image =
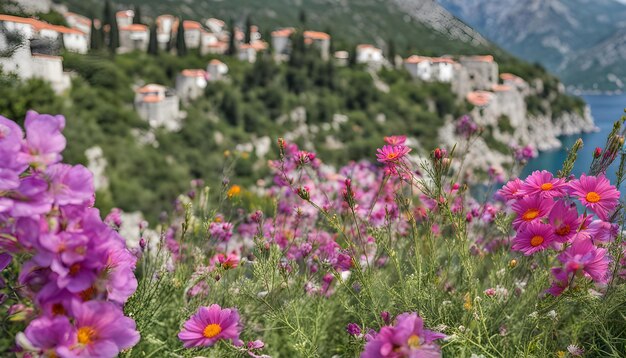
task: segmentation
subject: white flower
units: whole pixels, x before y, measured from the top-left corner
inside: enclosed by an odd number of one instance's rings
[[[552,318],[550,319],[556,320],[558,315],[557,316],[557,312],[554,310],[552,310],[547,313],[547,317]]]

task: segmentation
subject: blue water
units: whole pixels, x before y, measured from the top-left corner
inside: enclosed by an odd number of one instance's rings
[[[610,132],[615,121],[621,118],[626,107],[626,94],[610,96],[606,95],[591,95],[583,97],[590,107],[596,125],[600,130],[597,132],[561,137],[563,145],[560,149],[542,152],[535,158],[528,163],[521,176],[522,179],[535,170],[547,170],[554,173],[561,168],[567,154],[567,150],[573,145],[578,138],[582,138],[584,143],[583,148],[579,151],[578,158],[572,174],[579,175],[588,171],[593,158],[593,152],[596,147],[604,148],[607,136]],[[607,176],[613,183],[615,180],[615,172],[617,165],[615,164],[607,170]]]

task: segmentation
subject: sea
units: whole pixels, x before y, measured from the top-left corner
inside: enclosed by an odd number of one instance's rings
[[[578,159],[575,165],[573,172],[577,176],[583,173],[587,173],[593,158],[593,152],[596,147],[604,148],[608,134],[611,130],[615,121],[620,119],[626,107],[626,94],[619,95],[588,95],[583,97],[589,106],[596,125],[600,130],[590,133],[586,133],[561,137],[562,147],[558,149],[548,151],[540,152],[537,158],[530,160],[520,176],[523,179],[535,170],[547,170],[554,173],[562,167],[562,164],[567,155],[567,151],[575,142],[578,138],[582,138],[584,144],[578,155]],[[618,165],[616,163],[607,170],[607,176],[614,184],[616,175],[615,174]]]

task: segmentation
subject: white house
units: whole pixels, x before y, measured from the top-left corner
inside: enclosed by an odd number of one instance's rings
[[[202,34],[204,31],[201,24],[199,22],[190,20],[186,20],[183,22],[185,42],[187,48],[196,49],[200,47]]]
[[[213,18],[209,18],[209,19],[205,21],[205,25],[215,34],[219,34],[223,32],[225,28],[225,22],[219,19]]]
[[[328,60],[330,55],[329,53],[330,49],[330,45],[331,37],[330,35],[324,32],[314,31],[304,31],[304,35],[305,43],[309,45],[317,47],[323,60]]]
[[[342,51],[337,51],[334,53],[334,57],[337,64],[341,66],[345,66],[348,64],[349,60],[349,52],[344,50],[340,50]]]
[[[77,29],[54,25],[35,19],[0,14],[0,24],[7,32],[14,32],[19,34],[26,39],[31,40],[37,38],[43,39],[55,42],[62,43],[68,51],[80,53],[87,53],[89,46],[89,40],[88,35]]]
[[[77,29],[89,36],[91,31],[91,20],[84,16],[71,12],[67,12],[63,15],[66,22],[71,28]]]
[[[267,43],[259,40],[256,40],[249,44],[243,43],[239,45],[239,49],[237,54],[239,61],[245,61],[251,63],[256,62],[258,52],[261,52],[267,49]]]
[[[356,53],[356,63],[362,63],[367,64],[374,67],[380,67],[385,61],[382,50],[373,46],[369,44],[361,44],[357,46]]]
[[[119,39],[120,47],[117,51],[123,52],[127,52],[135,50],[146,51],[148,46],[149,38],[149,30],[147,26],[142,24],[131,24],[119,28]]]
[[[158,44],[161,49],[165,49],[167,46],[171,39],[172,31],[176,28],[175,26],[178,20],[175,16],[167,14],[158,16],[156,19],[157,31],[157,40]]]
[[[224,55],[227,51],[229,46],[228,42],[218,40],[217,42],[208,43],[202,47],[201,47],[200,51],[201,55],[212,54],[219,54]]]
[[[147,121],[152,128],[157,128],[162,127],[170,131],[175,131],[181,128],[181,114],[179,108],[179,97],[163,86],[155,84],[149,84],[136,90],[136,93],[134,102],[136,110],[141,118]]]
[[[448,83],[452,82],[454,75],[454,70],[456,62],[448,57],[436,57],[431,59],[433,77],[435,81],[441,82]]]
[[[8,15],[0,14],[0,23],[6,32],[14,32],[18,34],[26,39],[30,39],[34,38],[37,33],[37,26],[40,26],[41,22],[37,20],[30,18],[26,18]]]
[[[289,53],[291,45],[290,40],[291,36],[295,30],[294,28],[281,28],[283,29],[276,30],[271,33],[271,39],[272,47],[274,54],[276,60],[285,60]]]
[[[53,56],[38,54],[32,54],[32,70],[33,68],[32,76],[35,78],[40,78],[50,83],[51,86],[56,93],[61,93],[70,88],[71,86],[71,81],[68,73],[63,73],[62,57],[58,56]]]
[[[207,66],[208,78],[209,81],[218,81],[223,79],[228,72],[228,66],[223,62],[216,59],[212,59]]]
[[[424,81],[430,81],[433,77],[433,63],[431,58],[421,56],[413,55],[408,58],[404,60],[404,66],[406,70],[410,73],[413,78],[418,78]]]
[[[123,27],[128,26],[133,24],[134,15],[135,15],[133,10],[121,10],[123,11],[118,11],[116,14],[116,18],[118,27]]]
[[[207,86],[208,74],[205,70],[197,69],[186,69],[177,75],[176,80],[176,92],[183,101],[188,101],[200,97],[204,92],[204,90]]]

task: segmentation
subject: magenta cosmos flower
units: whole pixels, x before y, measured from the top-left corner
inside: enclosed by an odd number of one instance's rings
[[[513,222],[513,226],[516,230],[525,225],[531,222],[538,221],[549,214],[554,204],[554,200],[547,198],[543,198],[538,195],[532,196],[525,197],[517,201],[512,205],[512,209],[517,215]]]
[[[578,198],[584,206],[592,210],[603,220],[607,220],[609,214],[615,209],[618,204],[620,193],[615,187],[611,185],[608,179],[603,175],[596,177],[582,174],[579,180],[575,180],[570,183],[570,193]]]
[[[521,194],[530,196],[535,195],[539,195],[546,198],[551,198],[563,196],[567,187],[564,179],[558,178],[554,178],[550,172],[544,170],[542,171],[535,171],[529,176],[525,180],[520,190]]]
[[[546,249],[553,242],[555,237],[554,232],[554,228],[550,225],[539,222],[531,222],[523,227],[517,234],[513,242],[512,250],[521,251],[526,255],[530,255],[536,252]]]
[[[239,336],[241,332],[240,318],[238,312],[235,308],[228,308],[222,309],[218,304],[214,304],[208,307],[200,307],[196,313],[186,322],[178,336],[186,348],[203,346],[204,347],[210,347],[220,340],[231,340],[235,345],[240,343]]]
[[[386,145],[381,148],[377,149],[377,160],[382,163],[389,165],[396,164],[407,154],[412,150],[404,145],[396,145],[394,146],[390,145]]]
[[[403,313],[397,317],[397,322],[395,326],[386,326],[381,328],[380,332],[368,341],[360,358],[372,358],[387,357],[391,358],[412,357],[418,358],[440,357],[441,353],[439,347],[434,342],[435,340],[445,338],[444,334],[424,329],[422,319],[415,313]]]
[[[558,259],[563,263],[566,273],[582,273],[596,282],[603,283],[607,282],[608,278],[608,272],[610,260],[607,255],[607,250],[603,248],[598,248],[592,244],[591,238],[581,237],[575,239],[570,247],[567,248],[563,253],[559,255]]]
[[[510,181],[506,184],[499,190],[498,189],[497,195],[501,197],[506,201],[518,199],[523,197],[523,194],[521,194],[520,190],[524,182],[518,178],[514,178],[516,179]]]
[[[36,349],[39,354],[46,357],[55,357],[59,355],[62,347],[66,349],[76,340],[76,333],[67,317],[62,315],[52,317],[48,317],[44,316],[31,321],[25,331],[25,336],[28,342],[26,346],[30,345],[32,347],[22,347],[25,348]]]
[[[388,136],[384,137],[384,140],[387,144],[392,146],[403,145],[405,144],[407,137],[404,135],[400,135],[402,136]]]
[[[123,350],[131,347],[138,343],[140,336],[136,328],[135,321],[125,316],[120,308],[113,303],[101,301],[90,301],[82,303],[75,301],[72,304],[72,312],[75,318],[76,334],[76,342],[69,347],[62,347],[58,349],[61,356],[66,357],[115,357]]]
[[[582,220],[579,216],[576,207],[568,205],[562,201],[558,201],[554,206],[548,217],[549,223],[554,228],[555,238],[557,242],[563,243],[568,241],[574,237],[581,226]]]

